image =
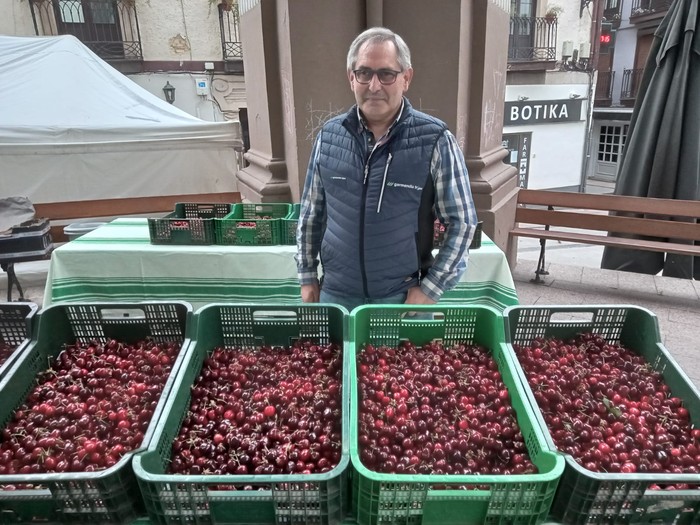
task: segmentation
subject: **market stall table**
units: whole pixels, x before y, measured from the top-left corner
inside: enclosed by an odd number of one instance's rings
[[[213,302],[252,303],[295,303],[300,301],[300,291],[297,278],[294,246],[155,245],[150,243],[147,218],[121,218],[104,225],[54,250],[49,267],[43,305],[64,301],[80,302],[95,301],[130,301],[175,299],[190,302],[195,309]],[[518,304],[514,283],[504,253],[484,235],[480,247],[470,251],[468,269],[457,287],[444,295],[442,303],[484,304],[499,309]]]

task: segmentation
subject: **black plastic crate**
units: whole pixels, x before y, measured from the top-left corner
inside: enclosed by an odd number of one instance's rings
[[[35,317],[31,342],[0,383],[0,424],[4,427],[13,415],[15,409],[33,388],[38,374],[46,370],[49,361],[58,355],[66,345],[97,340],[103,343],[111,339],[127,343],[135,343],[148,337],[157,342],[180,342],[181,347],[139,448],[127,453],[114,465],[101,471],[0,475],[0,523],[129,523],[145,513],[138,485],[131,467],[132,456],[148,446],[189,343],[187,332],[192,309],[189,304],[182,302],[144,302],[142,303],[56,304],[41,310]],[[20,486],[21,490],[2,490],[9,485]]]
[[[50,223],[48,219],[41,218],[28,221],[12,228],[10,236],[0,236],[0,261],[5,260],[16,260],[22,258],[43,256],[50,252],[52,248],[52,238],[50,232]]]
[[[7,302],[9,303],[0,303],[0,348],[5,355],[0,354],[0,381],[4,376],[28,344],[31,336],[31,326],[33,318],[38,308],[37,304],[31,303]]]

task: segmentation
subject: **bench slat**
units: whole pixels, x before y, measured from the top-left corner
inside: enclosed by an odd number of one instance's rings
[[[685,255],[700,256],[700,245],[684,244],[666,242],[632,239],[602,235],[585,234],[572,232],[550,231],[532,228],[522,228],[518,227],[513,229],[510,233],[515,236],[536,238],[540,239],[555,240],[586,244],[591,244],[643,250],[661,252],[667,252]]]
[[[517,202],[521,204],[561,207],[581,208],[595,210],[641,213],[680,217],[700,218],[700,201],[651,198],[601,194],[588,194],[542,190],[519,189],[518,193]]]
[[[679,239],[700,241],[700,223],[694,222],[684,222],[624,216],[618,215],[614,216],[594,213],[548,210],[546,209],[517,207],[516,212],[515,223],[525,223],[611,232],[672,239]]]

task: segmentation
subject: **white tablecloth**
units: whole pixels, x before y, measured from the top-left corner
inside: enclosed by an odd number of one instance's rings
[[[196,308],[213,302],[282,303],[296,303],[300,301],[300,292],[296,274],[295,246],[219,246],[154,245],[150,243],[147,219],[124,218],[115,220],[56,249],[52,255],[44,297],[44,306],[59,301],[95,302],[156,300],[175,299],[189,302]],[[442,303],[484,304],[501,309],[518,303],[513,281],[504,253],[484,235],[481,248],[470,251],[468,269],[458,286],[444,295]]]

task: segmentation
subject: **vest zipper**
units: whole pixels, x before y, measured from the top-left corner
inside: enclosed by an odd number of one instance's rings
[[[383,195],[386,183],[387,175],[390,164],[393,156],[391,152],[388,155],[388,156],[384,171],[382,185],[380,193],[379,200],[377,208],[377,213],[380,213],[383,199]]]
[[[369,297],[367,282],[367,278],[364,257],[365,257],[364,242],[365,215],[366,207],[367,183],[371,158],[376,146],[372,148],[372,149],[365,163],[364,169],[363,192],[362,192],[360,221],[359,252],[361,268],[362,284],[365,297]]]
[[[418,272],[417,283],[418,287],[420,287],[422,282],[422,263],[420,255],[419,233],[417,232],[415,235],[415,240],[417,251]]]

